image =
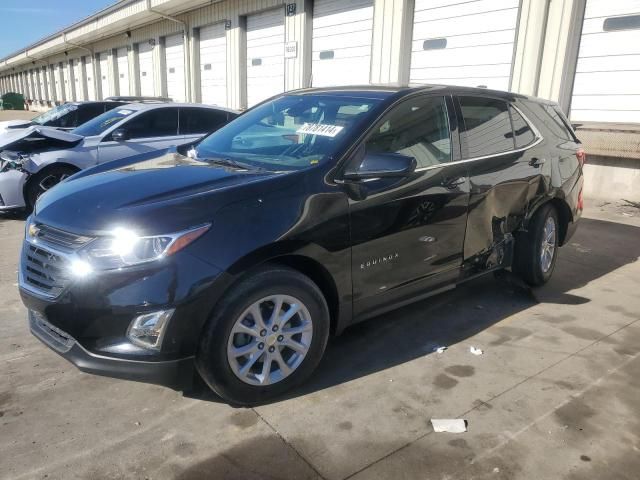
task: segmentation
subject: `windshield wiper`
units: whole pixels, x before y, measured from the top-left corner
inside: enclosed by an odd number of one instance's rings
[[[244,170],[263,171],[269,171],[262,167],[251,165],[247,163],[237,161],[237,160],[227,157],[214,157],[212,158],[208,158],[198,159],[208,162],[219,165],[225,166],[229,166],[233,168]]]

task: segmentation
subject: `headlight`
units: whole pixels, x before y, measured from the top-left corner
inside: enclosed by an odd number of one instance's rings
[[[77,270],[80,277],[86,275],[88,270],[102,270],[115,269],[155,261],[171,255],[184,248],[201,236],[211,227],[210,223],[187,230],[171,234],[152,236],[139,236],[132,230],[121,228],[117,228],[109,235],[96,239],[80,252],[81,259],[73,270]]]

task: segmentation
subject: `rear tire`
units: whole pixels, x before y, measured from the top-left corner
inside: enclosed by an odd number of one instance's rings
[[[205,326],[196,357],[196,368],[209,387],[222,398],[235,405],[254,405],[281,394],[299,384],[310,376],[322,358],[328,339],[330,327],[329,311],[325,299],[316,284],[303,274],[286,267],[274,266],[260,269],[232,288],[216,308],[211,319]],[[276,316],[276,305],[281,305]]]
[[[44,193],[59,183],[66,178],[76,173],[78,170],[68,166],[54,165],[35,174],[29,181],[25,190],[25,202],[28,210],[33,210],[33,209],[38,198]]]
[[[529,224],[527,232],[520,232],[516,238],[514,261],[514,271],[522,277],[525,282],[532,286],[539,286],[545,284],[552,276],[557,259],[559,242],[559,222],[558,215],[553,205],[548,204],[541,207],[534,215]]]

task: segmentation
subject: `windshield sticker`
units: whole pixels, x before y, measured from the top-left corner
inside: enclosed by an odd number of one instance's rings
[[[128,115],[134,112],[131,110],[118,110],[117,113],[121,115]]]
[[[305,123],[295,132],[301,134],[311,134],[330,137],[334,137],[345,127],[336,125],[322,124]]]

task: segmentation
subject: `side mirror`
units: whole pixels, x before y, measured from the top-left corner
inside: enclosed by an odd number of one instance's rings
[[[129,139],[129,135],[125,128],[118,128],[112,132],[111,136],[114,142],[115,141],[120,142],[125,141]]]
[[[356,180],[405,177],[414,172],[417,166],[416,158],[396,153],[367,153],[357,167],[347,169],[342,177],[348,180]]]

